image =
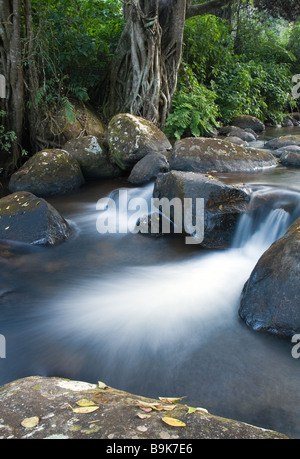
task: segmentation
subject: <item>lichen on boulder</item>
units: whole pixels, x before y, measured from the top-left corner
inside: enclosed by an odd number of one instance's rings
[[[121,175],[120,169],[115,165],[111,164],[106,150],[102,142],[95,136],[90,135],[69,140],[64,146],[63,149],[67,151],[77,160],[86,179],[92,179],[113,178]]]
[[[252,172],[268,168],[277,166],[277,161],[271,153],[266,151],[252,148],[247,148],[228,142],[229,141],[214,138],[210,139],[199,137],[192,137],[179,140],[175,144],[169,160],[170,165],[170,169],[177,170],[204,173],[216,171],[217,172]]]
[[[114,116],[111,120],[108,126],[107,139],[111,160],[123,170],[130,171],[136,163],[149,153],[158,152],[166,154],[166,152],[172,148],[171,144],[163,132],[151,122],[140,117],[126,113]]]
[[[17,191],[28,191],[39,196],[54,196],[66,194],[74,191],[80,188],[85,182],[79,163],[71,154],[64,150],[58,149],[52,149],[50,150],[43,150],[37,153],[25,162],[26,163],[12,175],[9,182],[9,190],[12,194]]]

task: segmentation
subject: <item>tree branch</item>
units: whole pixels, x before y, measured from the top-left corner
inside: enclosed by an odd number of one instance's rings
[[[211,0],[207,2],[202,4],[192,5],[188,7],[186,14],[186,19],[196,16],[203,15],[211,13],[211,12],[222,8],[227,6],[232,3],[233,3],[234,0]]]

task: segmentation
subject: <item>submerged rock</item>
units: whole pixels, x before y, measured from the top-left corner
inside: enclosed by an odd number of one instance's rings
[[[212,415],[206,409],[190,407],[184,404],[171,404],[158,399],[151,399],[112,388],[102,383],[95,384],[52,377],[29,377],[8,383],[0,388],[1,422],[1,439],[104,439],[110,441],[105,443],[103,453],[112,452],[114,448],[121,448],[125,445],[117,439],[134,439],[132,448],[140,447],[138,440],[147,439],[167,440],[178,445],[178,439],[286,439],[285,435],[241,422]],[[182,421],[182,427],[173,427],[165,422],[170,417]],[[181,445],[187,453],[191,452],[192,444],[188,450],[186,442]],[[152,407],[151,412],[146,414],[143,409]]]
[[[147,154],[157,152],[165,154],[172,147],[169,141],[163,132],[151,122],[140,117],[125,113],[114,116],[108,126],[107,139],[111,161],[123,170],[131,170],[133,166]]]
[[[78,162],[71,154],[64,150],[57,149],[51,150],[43,150],[33,156],[17,171],[12,175],[9,184],[9,189],[11,193],[18,191],[28,191],[39,196],[53,196],[66,194],[78,189],[84,184],[84,178]]]
[[[103,145],[97,137],[90,135],[68,141],[64,146],[63,149],[67,151],[77,160],[86,179],[111,178],[122,175],[120,169],[116,166],[112,165],[108,157],[108,155]]]
[[[48,203],[43,199],[37,197],[31,193],[27,192],[17,192],[0,199],[0,239],[2,240],[22,242],[30,244],[49,245],[53,245],[62,242],[69,236],[71,231],[69,225],[61,215]]]
[[[237,137],[241,139],[246,142],[248,142],[255,141],[257,137],[254,131],[253,132],[253,133],[248,130],[235,126],[225,126],[219,130],[219,134],[221,135],[225,135],[229,137]]]
[[[265,126],[263,122],[256,117],[248,115],[244,115],[242,116],[238,116],[232,120],[231,125],[241,128],[245,129],[247,128],[251,129],[257,133],[263,132],[265,130]]]
[[[152,180],[156,178],[159,173],[164,173],[169,171],[169,164],[166,156],[161,153],[154,152],[148,154],[143,158],[134,166],[128,179],[130,183],[138,185],[143,184]]]
[[[250,327],[255,330],[266,332],[284,337],[290,337],[300,332],[300,286],[299,282],[300,274],[300,217],[290,228],[285,235],[271,246],[262,256],[255,267],[249,279],[245,285],[242,294],[239,315],[246,323]]]
[[[186,138],[176,142],[169,160],[171,170],[176,170],[206,173],[211,171],[222,172],[248,172],[260,170],[267,168],[276,166],[277,162],[273,155],[267,151],[243,147],[220,139],[209,139],[198,137]]]
[[[287,153],[291,152],[298,153],[300,154],[300,146],[292,145],[290,146],[286,146],[273,151],[272,150],[272,154],[276,157],[280,158],[283,153]]]
[[[171,171],[170,173],[164,174],[160,174],[157,179],[154,188],[153,197],[159,199],[166,198],[170,201],[174,198],[180,198],[184,210],[185,203],[184,199],[188,198],[192,199],[192,218],[195,223],[197,209],[195,204],[197,198],[203,198],[204,202],[204,239],[201,243],[201,247],[212,248],[228,248],[232,242],[239,216],[247,210],[249,201],[249,196],[242,188],[235,186],[229,186],[216,179],[211,176],[206,176],[202,174],[189,172]],[[174,223],[177,219],[171,208],[170,218]],[[185,226],[183,221],[182,228],[185,228],[185,234],[190,234]],[[198,215],[200,219],[203,215]]]

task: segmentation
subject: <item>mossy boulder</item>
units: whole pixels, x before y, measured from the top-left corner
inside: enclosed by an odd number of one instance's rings
[[[0,239],[3,240],[43,245],[53,245],[63,241],[69,236],[71,231],[69,225],[65,220],[57,211],[57,210],[43,199],[37,197],[31,193],[27,192],[17,192],[0,199]]]
[[[67,151],[77,160],[86,179],[94,179],[111,178],[122,175],[120,169],[116,166],[111,164],[106,150],[101,141],[95,136],[90,135],[72,139],[64,145],[63,149]]]
[[[275,138],[266,142],[265,147],[266,149],[275,150],[281,149],[281,148],[289,146],[300,146],[300,135],[287,135],[285,136],[281,136],[277,138]]]
[[[272,152],[272,153],[275,157],[280,158],[282,154],[287,153],[296,153],[300,154],[300,146],[292,145],[290,146],[286,146],[273,151]]]
[[[241,115],[243,116],[238,116],[233,119],[231,123],[231,125],[244,129],[248,128],[251,129],[257,133],[261,133],[265,130],[265,126],[263,122],[259,119],[256,117],[248,115]]]
[[[171,170],[177,170],[204,173],[215,171],[218,172],[252,172],[266,168],[277,166],[277,161],[271,153],[266,151],[252,148],[247,148],[228,142],[229,141],[214,138],[210,139],[199,137],[192,137],[179,140],[175,143],[169,161]]]
[[[192,219],[196,222],[196,199],[201,197],[204,201],[204,238],[200,245],[206,248],[224,249],[230,246],[235,233],[238,220],[241,214],[247,211],[249,203],[249,196],[245,190],[237,186],[229,186],[211,176],[198,173],[174,171],[164,174],[160,174],[156,180],[153,193],[153,197],[159,199],[166,198],[171,201],[175,198],[179,198],[182,204],[182,208],[185,209],[185,197],[192,201]],[[177,220],[176,216],[170,213],[170,218],[173,223]],[[181,227],[184,228],[184,221]]]
[[[157,152],[166,154],[172,147],[169,141],[163,132],[151,122],[140,117],[125,113],[114,116],[109,123],[106,139],[109,147],[109,151],[112,162],[125,171],[130,171],[136,163],[149,153]]]
[[[11,176],[9,183],[9,189],[11,193],[18,191],[28,191],[39,196],[54,196],[66,194],[74,191],[84,184],[84,178],[79,163],[71,154],[64,150],[58,149],[53,149],[49,150],[42,150],[27,160],[25,164]]]
[[[143,158],[134,166],[128,179],[130,183],[134,184],[139,185],[143,184],[155,179],[159,173],[164,173],[169,171],[169,164],[166,156],[161,153],[154,152],[148,154]]]
[[[93,384],[82,381],[75,381],[54,377],[43,377],[35,376],[13,381],[0,388],[1,422],[1,439],[101,439],[106,441],[100,444],[100,454],[106,455],[118,449],[117,453],[128,452],[136,457],[143,447],[147,448],[147,443],[140,446],[139,441],[145,439],[171,442],[169,446],[174,453],[180,437],[182,450],[188,453],[194,452],[195,445],[187,443],[186,439],[289,439],[286,435],[273,431],[253,426],[242,422],[219,417],[209,413],[205,408],[192,408],[186,404],[171,404],[158,399],[152,399],[115,389],[104,384]],[[180,427],[174,427],[163,421],[167,417],[178,419],[184,424]],[[124,445],[124,439],[133,441]],[[148,414],[142,409],[148,408]]]
[[[242,294],[239,314],[249,327],[257,331],[261,331],[287,338],[289,338],[295,334],[300,332],[300,286],[299,282],[300,274],[300,217],[290,228],[284,236],[273,244],[260,258],[244,288]]]

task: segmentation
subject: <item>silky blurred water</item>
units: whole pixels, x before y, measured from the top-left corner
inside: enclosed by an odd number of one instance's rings
[[[299,172],[283,169],[278,176],[278,171],[268,172],[263,183],[251,176],[243,177],[243,183],[247,182],[253,201],[263,198],[267,203],[262,214],[258,211],[241,218],[233,247],[227,250],[211,251],[186,245],[183,238],[174,236],[154,237],[137,234],[98,234],[96,224],[99,213],[96,202],[103,197],[114,197],[120,189],[127,189],[130,197],[142,196],[150,200],[153,184],[142,188],[128,187],[126,180],[119,179],[101,184],[90,184],[76,194],[50,201],[74,227],[73,238],[60,246],[49,248],[33,247],[17,244],[1,257],[0,277],[1,307],[0,333],[6,337],[6,359],[0,359],[0,384],[30,375],[58,376],[91,382],[103,381],[114,387],[144,396],[185,396],[184,403],[204,407],[214,414],[240,420],[282,432],[300,439],[300,384],[299,361],[291,356],[292,344],[274,337],[259,334],[247,328],[238,315],[240,293],[259,257],[275,240],[282,236],[292,222],[300,215]]]

